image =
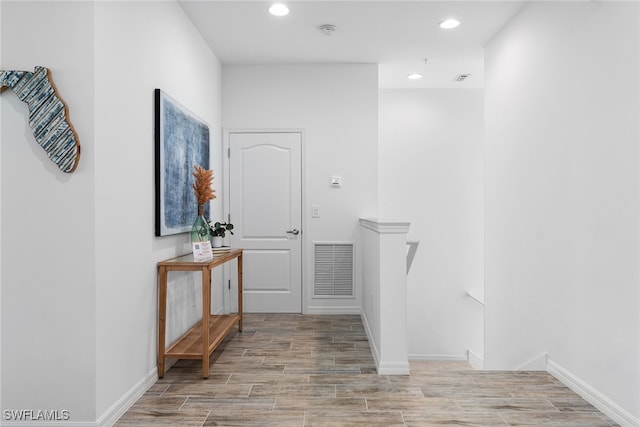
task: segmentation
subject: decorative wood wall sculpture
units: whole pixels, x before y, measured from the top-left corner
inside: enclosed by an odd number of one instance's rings
[[[29,115],[29,125],[38,144],[43,148],[50,158],[63,172],[70,173],[76,169],[80,156],[80,147],[77,135],[68,117],[68,108],[58,95],[57,91],[51,79],[47,68],[40,66],[36,66],[34,72],[22,71],[0,71],[0,93],[9,86],[19,99],[28,105]]]

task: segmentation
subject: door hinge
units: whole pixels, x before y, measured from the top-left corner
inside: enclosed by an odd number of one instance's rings
[[[227,149],[227,155],[229,159],[230,157],[230,148]]]
[[[230,291],[231,287],[231,280],[228,280],[228,288]]]
[[[226,222],[231,223],[231,217],[229,212],[228,217],[228,221]]]

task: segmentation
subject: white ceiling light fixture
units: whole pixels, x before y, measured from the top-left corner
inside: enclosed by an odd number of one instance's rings
[[[452,29],[457,27],[460,25],[460,21],[456,19],[451,18],[443,21],[439,23],[440,28],[445,29]]]
[[[418,73],[412,73],[407,75],[407,79],[412,80],[418,80],[422,78],[423,76],[422,74]]]
[[[275,16],[285,16],[289,14],[289,9],[285,4],[279,3],[274,3],[269,9],[269,13],[270,13]]]

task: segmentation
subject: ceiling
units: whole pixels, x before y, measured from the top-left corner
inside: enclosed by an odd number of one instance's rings
[[[283,17],[272,16],[268,12],[271,1],[254,1],[184,0],[179,2],[187,15],[223,64],[379,63],[379,87],[384,88],[483,88],[484,72],[483,47],[524,5],[524,1],[399,1],[395,0],[379,1],[335,1],[331,0],[315,1],[297,0],[282,1],[290,8],[290,13]],[[462,22],[458,28],[447,30],[440,29],[438,23],[451,16]],[[326,23],[337,26],[335,32],[328,37],[318,28]],[[409,73],[422,73],[424,78],[417,80],[407,80]],[[463,82],[454,82],[457,74],[470,74]]]

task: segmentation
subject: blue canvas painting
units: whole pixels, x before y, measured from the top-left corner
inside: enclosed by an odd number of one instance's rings
[[[197,203],[192,186],[194,179],[192,174],[195,164],[209,170],[210,143],[209,127],[205,122],[181,105],[160,89],[155,89],[155,96],[156,192],[156,236],[162,236],[181,233],[189,231],[197,215]],[[205,205],[205,217],[209,219],[209,206]]]

